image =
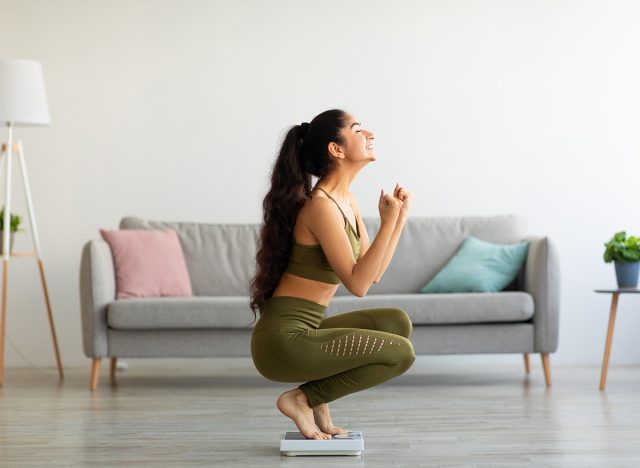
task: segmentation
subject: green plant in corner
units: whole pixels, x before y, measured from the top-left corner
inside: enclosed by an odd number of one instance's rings
[[[640,261],[640,238],[632,236],[626,238],[626,231],[622,231],[616,233],[609,242],[605,243],[604,261],[607,263],[614,261],[623,262],[636,262]]]
[[[18,228],[22,220],[22,217],[18,215],[11,214],[10,225],[10,232],[14,232],[18,231]],[[4,206],[0,211],[0,231],[2,231],[4,226]]]

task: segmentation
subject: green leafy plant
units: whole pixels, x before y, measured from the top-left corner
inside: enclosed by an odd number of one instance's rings
[[[635,262],[640,261],[640,238],[632,236],[626,238],[626,231],[622,231],[616,233],[609,242],[605,243],[604,261],[607,263],[614,261],[625,262]]]
[[[14,232],[18,231],[18,228],[22,220],[22,217],[18,215],[11,214],[10,225],[10,232]],[[4,209],[3,207],[0,211],[0,231],[3,230],[4,224]]]

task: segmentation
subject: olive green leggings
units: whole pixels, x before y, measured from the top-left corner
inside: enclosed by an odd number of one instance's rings
[[[412,324],[406,312],[397,308],[366,309],[340,314],[323,320],[326,306],[297,297],[279,296],[268,299],[254,328],[251,343],[252,358],[257,370],[268,379],[281,382],[306,382],[298,387],[307,395],[310,407],[335,400],[349,394],[369,388],[400,375],[410,368],[416,357],[409,337],[412,331]]]

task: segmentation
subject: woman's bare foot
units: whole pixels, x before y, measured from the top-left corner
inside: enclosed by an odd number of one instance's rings
[[[292,419],[302,434],[309,439],[332,439],[331,435],[317,430],[312,409],[309,407],[307,397],[301,389],[296,388],[285,392],[279,397],[276,403],[277,408],[286,416]]]
[[[347,430],[333,425],[330,415],[329,406],[326,402],[322,404],[317,406],[312,409],[315,422],[322,432],[333,435],[340,434],[345,434],[349,432]]]

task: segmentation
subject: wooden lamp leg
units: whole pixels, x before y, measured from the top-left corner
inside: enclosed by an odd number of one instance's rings
[[[5,185],[4,216],[2,229],[3,241],[2,251],[3,263],[2,294],[2,322],[0,326],[0,385],[3,385],[4,371],[4,341],[6,329],[7,284],[8,278],[8,266],[10,258],[10,230],[11,208],[12,164],[13,142],[13,126],[9,123],[8,141],[6,149],[3,153],[6,161],[5,170]]]
[[[59,375],[60,380],[64,379],[63,368],[59,348],[56,335],[54,322],[51,307],[47,285],[45,276],[44,267],[42,260],[38,258],[38,264],[40,272],[42,286],[46,305],[54,349]]]
[[[90,388],[91,392],[96,390],[99,376],[101,363],[101,358],[94,358],[92,361],[92,366],[91,377]]]
[[[526,374],[530,374],[530,362],[529,353],[524,353],[524,360],[525,370]]]
[[[541,356],[544,373],[545,378],[546,386],[551,386],[551,371],[550,366],[549,353],[541,353]]]
[[[9,261],[5,259],[3,262],[2,294],[2,315],[0,325],[0,386],[3,385],[4,373],[4,343],[5,333],[6,315],[7,293],[7,287],[8,265]]]

